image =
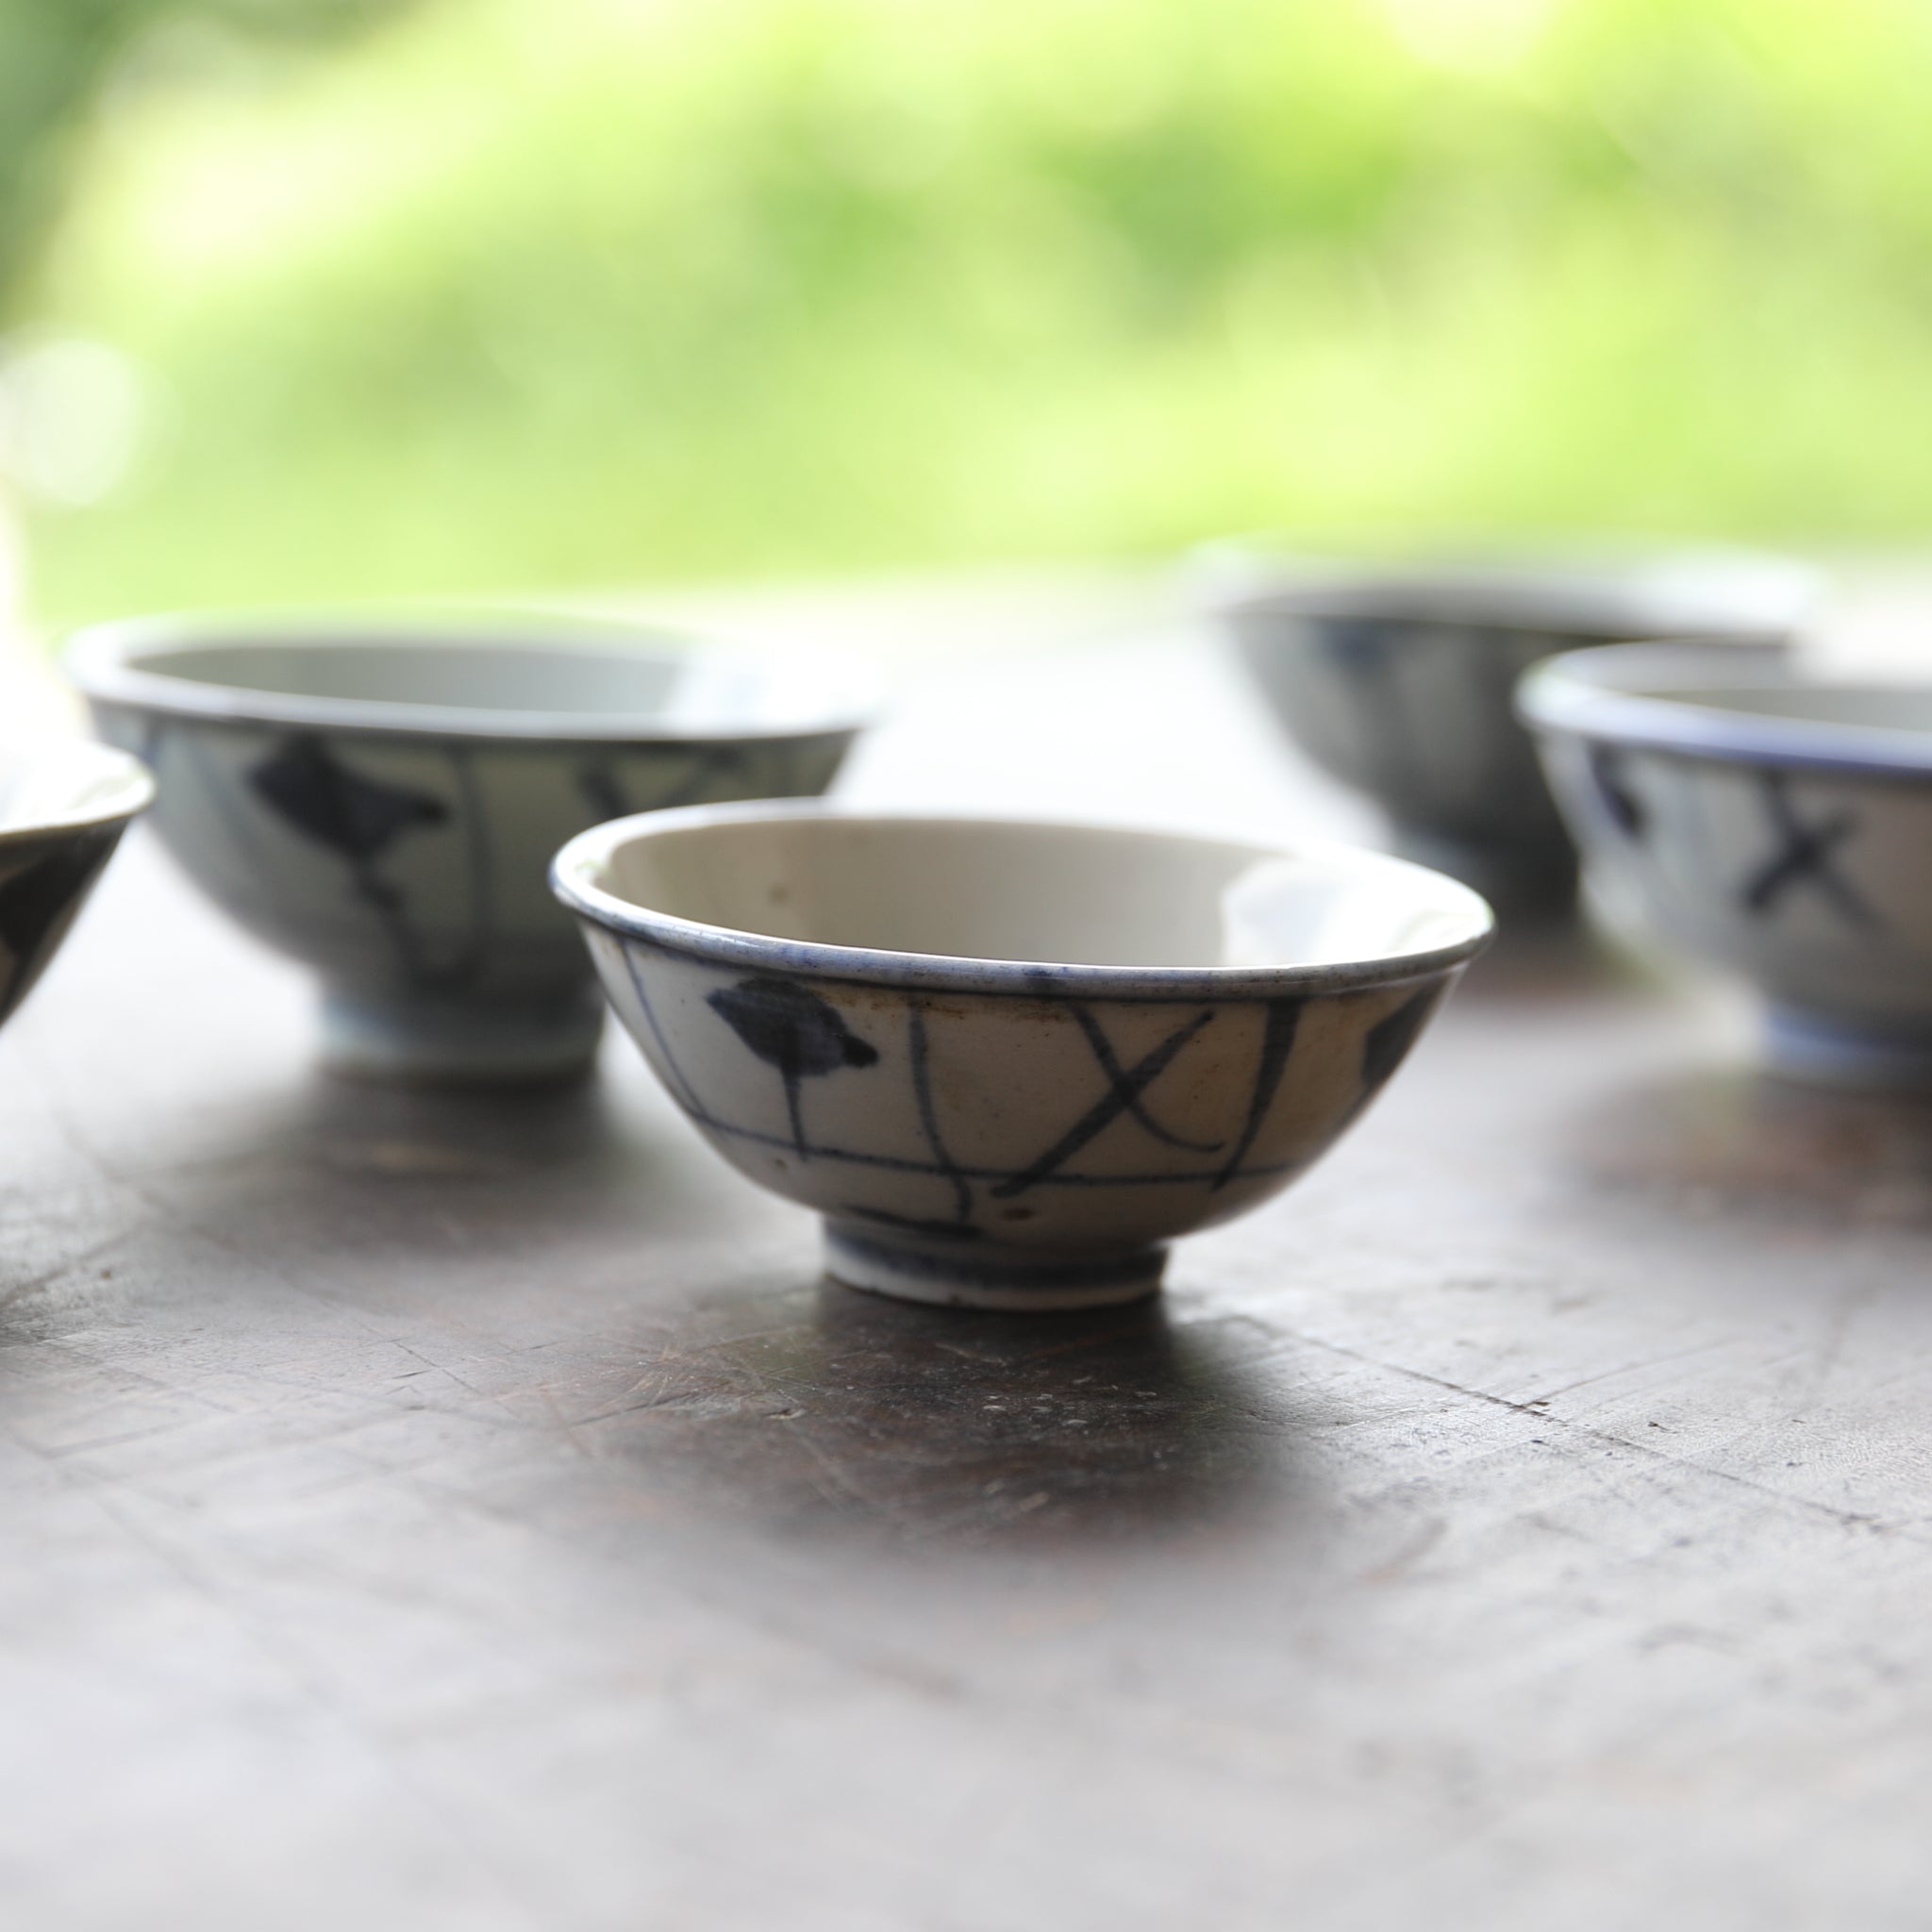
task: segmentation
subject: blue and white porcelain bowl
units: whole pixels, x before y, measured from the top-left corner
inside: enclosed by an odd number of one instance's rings
[[[1398,851],[1449,871],[1508,907],[1562,906],[1574,893],[1576,858],[1511,701],[1517,678],[1538,660],[1569,648],[1662,636],[1754,644],[1788,638],[1816,597],[1816,575],[1775,558],[1655,555],[1641,559],[1481,561],[1369,572],[1275,562],[1235,546],[1208,553],[1195,577],[1285,731],[1308,757],[1341,781],[1372,796],[1391,816]]]
[[[631,810],[699,801],[823,792],[861,723],[824,665],[806,653],[760,665],[716,655],[650,630],[561,619],[411,616],[178,618],[115,623],[75,635],[65,658],[106,740],[141,754],[158,779],[158,831],[190,875],[251,934],[314,968],[323,984],[325,1062],[337,1073],[406,1081],[513,1083],[570,1076],[590,1064],[604,1008],[575,934],[546,889],[550,858],[577,830]]]
[[[80,741],[0,750],[0,1023],[19,1006],[50,961],[132,818],[149,807],[156,793],[150,774],[133,758],[99,745]]]
[[[1158,1287],[1169,1240],[1237,1216],[1286,1186],[1335,1141],[1389,1078],[1492,925],[1485,902],[1452,879],[1380,855],[1336,849],[1286,850],[1111,828],[872,816],[770,806],[690,809],[626,819],[580,835],[558,856],[555,889],[580,918],[611,1002],[677,1104],[724,1157],[755,1181],[824,1215],[828,1272],[851,1286],[924,1301],[1008,1308],[1064,1308],[1136,1299]]]
[[[1781,654],[1735,654],[1664,645],[1582,652],[1552,659],[1526,677],[1518,703],[1536,737],[1558,801],[1584,851],[1592,900],[1625,933],[1653,936],[1747,980],[1766,1002],[1768,1058],[1778,1070],[1843,1083],[1932,1087],[1932,684],[1892,685],[1820,678]]]

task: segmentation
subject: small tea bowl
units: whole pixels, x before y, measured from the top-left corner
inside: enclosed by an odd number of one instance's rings
[[[1644,645],[1562,655],[1533,670],[1520,690],[1520,713],[1536,735],[1558,802],[1583,850],[1591,899],[1615,926],[1662,939],[1748,981],[1766,1002],[1766,1056],[1775,1071],[1843,1084],[1932,1088],[1932,688],[1820,679],[1789,657]]]
[[[79,741],[0,751],[0,1023],[20,1005],[54,955],[130,821],[151,805],[156,791],[150,774],[132,758],[100,745]]]
[[[1656,637],[1760,644],[1788,637],[1811,604],[1817,579],[1801,566],[1717,556],[1700,565],[1697,554],[1640,563],[1475,562],[1370,573],[1318,570],[1265,577],[1258,562],[1242,577],[1227,558],[1204,575],[1208,598],[1287,733],[1319,766],[1380,803],[1391,819],[1398,851],[1453,873],[1508,909],[1560,908],[1574,896],[1576,858],[1511,702],[1516,680],[1535,662],[1563,649]]]
[[[405,1082],[512,1085],[571,1076],[590,1066],[603,1024],[603,1004],[575,932],[547,892],[549,858],[574,832],[628,811],[694,801],[821,793],[860,728],[824,664],[802,657],[762,665],[692,649],[658,632],[559,618],[398,616],[141,619],[87,629],[70,641],[66,660],[103,737],[143,757],[158,779],[158,831],[187,873],[251,934],[312,967],[322,980],[324,1064],[339,1074]]]
[[[675,1100],[725,1158],[755,1181],[824,1215],[827,1272],[850,1286],[915,1300],[997,1308],[1058,1309],[1135,1300],[1158,1287],[1169,1239],[1233,1218],[1284,1187],[1334,1141],[1390,1076],[1493,924],[1485,902],[1454,881],[1395,858],[1336,848],[1295,851],[1099,827],[846,814],[809,806],[696,808],[626,819],[579,835],[557,858],[556,891],[578,914],[611,1002]]]

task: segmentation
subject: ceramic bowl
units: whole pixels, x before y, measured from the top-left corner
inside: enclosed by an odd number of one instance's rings
[[[1624,930],[1656,935],[1749,981],[1766,1002],[1768,1058],[1782,1071],[1852,1083],[1932,1087],[1932,685],[1896,686],[1820,678],[1788,657],[1634,646],[1557,657],[1530,674],[1520,693],[1521,713],[1537,737],[1559,804],[1584,850],[1593,901]]]
[[[1808,607],[1817,580],[1798,565],[1690,558],[1625,564],[1546,561],[1361,573],[1280,569],[1271,580],[1257,558],[1243,577],[1229,558],[1199,581],[1280,723],[1301,749],[1334,776],[1373,797],[1391,818],[1398,851],[1452,872],[1507,908],[1563,905],[1574,894],[1576,858],[1510,701],[1517,679],[1536,661],[1569,647],[1664,636],[1758,643],[1789,636]]]
[[[409,618],[141,620],[93,628],[72,640],[66,660],[106,740],[141,754],[158,779],[158,831],[190,875],[251,934],[312,967],[323,982],[325,1063],[337,1073],[406,1081],[513,1083],[570,1076],[589,1066],[604,1014],[580,942],[546,889],[550,858],[576,830],[626,812],[694,801],[820,793],[832,779],[859,725],[821,661],[801,657],[763,666],[720,657],[650,631],[551,619]]]
[[[558,858],[558,895],[579,915],[610,1000],[674,1098],[724,1157],[757,1182],[824,1215],[828,1273],[851,1286],[924,1301],[1016,1308],[1061,1308],[1135,1299],[1158,1287],[1168,1240],[1236,1216],[1281,1189],[1332,1143],[1387,1080],[1492,925],[1488,906],[1455,881],[1386,856],[1337,849],[1295,851],[1097,827],[850,815],[812,808],[730,807],[633,817],[580,835]]]
[[[135,759],[98,744],[66,742],[0,752],[0,1023],[22,1002],[50,960],[132,818],[148,808],[154,797],[153,780]]]

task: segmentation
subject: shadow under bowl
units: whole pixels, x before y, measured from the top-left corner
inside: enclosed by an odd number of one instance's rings
[[[927,1302],[1026,1310],[1131,1301],[1158,1288],[1169,1240],[1237,1216],[1286,1186],[1336,1140],[1388,1079],[1493,924],[1487,905],[1457,882],[1394,858],[1337,848],[1291,850],[1088,826],[873,816],[770,806],[701,808],[629,819],[580,835],[557,858],[557,894],[578,914],[612,1005],[677,1104],[724,1158],[756,1182],[824,1216],[828,1272],[848,1285]]]
[[[818,794],[829,784],[862,722],[824,663],[800,654],[767,664],[732,658],[641,626],[491,613],[372,613],[152,618],[94,627],[72,638],[65,658],[104,738],[144,758],[159,781],[156,824],[163,842],[193,881],[254,937],[309,966],[323,982],[323,1061],[336,1074],[411,1083],[519,1085],[573,1077],[589,1069],[603,1024],[603,1005],[575,933],[547,893],[548,862],[559,845],[586,826],[641,809],[708,800]]]

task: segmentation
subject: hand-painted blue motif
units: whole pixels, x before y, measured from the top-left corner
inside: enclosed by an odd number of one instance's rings
[[[1149,1123],[1140,1105],[1141,1095],[1200,1031],[1213,1021],[1213,1011],[1203,1011],[1177,1028],[1131,1067],[1123,1069],[1089,1015],[1074,1008],[1108,1085],[1106,1092],[1059,1138],[1032,1163],[995,1185],[991,1191],[996,1199],[1009,1199],[1024,1192],[1051,1175],[1124,1114],[1134,1116],[1170,1144],[1176,1144],[1174,1138]]]
[[[454,748],[448,753],[463,800],[462,819],[469,851],[473,931],[457,958],[439,962],[431,958],[410,919],[405,892],[376,870],[377,860],[408,832],[442,825],[456,816],[449,805],[432,793],[359,774],[344,764],[321,735],[296,732],[245,774],[250,787],[293,830],[341,858],[349,872],[353,891],[380,919],[407,981],[418,988],[446,990],[466,982],[479,971],[489,943],[490,906],[487,834],[465,751]]]
[[[1243,1125],[1231,1154],[1211,1183],[1211,1190],[1219,1191],[1237,1177],[1274,1101],[1295,1041],[1304,1003],[1300,999],[1286,998],[1268,1001],[1257,1073]]]
[[[1383,1086],[1406,1058],[1446,989],[1441,981],[1424,986],[1370,1028],[1363,1042],[1361,1076],[1366,1094],[1371,1096]]]
[[[1641,841],[1646,829],[1647,812],[1643,803],[1630,789],[1624,774],[1623,758],[1614,747],[1599,744],[1591,746],[1588,755],[1590,774],[1599,799],[1613,824],[1629,839]]]
[[[1391,674],[1402,640],[1399,628],[1379,618],[1339,618],[1316,619],[1316,633],[1320,647],[1330,662],[1348,675],[1367,681],[1380,681]]]
[[[1794,886],[1806,882],[1833,907],[1845,923],[1867,929],[1883,922],[1835,863],[1835,854],[1858,828],[1856,815],[1844,809],[1811,823],[1802,818],[1790,797],[1787,773],[1772,769],[1761,774],[1762,796],[1766,815],[1778,847],[1744,883],[1740,897],[1745,910],[1757,915],[1769,914]]]
[[[66,838],[58,848],[35,858],[0,880],[0,945],[6,957],[0,958],[0,1018],[5,1018],[35,968],[34,962],[50,932],[79,897],[112,850],[119,829],[108,836]]]
[[[576,788],[599,821],[607,821],[644,810],[665,809],[697,802],[716,787],[729,796],[753,788],[775,797],[787,789],[777,784],[755,788],[749,786],[750,757],[741,746],[726,744],[697,748],[674,781],[656,796],[639,799],[620,774],[618,761],[606,758],[588,758],[576,771]]]
[[[1092,1008],[1058,996],[1048,1003],[1078,1027],[1104,1082],[1104,1090],[1040,1156],[1015,1168],[991,1168],[963,1161],[947,1142],[935,1095],[928,1002],[914,994],[906,1004],[906,1066],[927,1158],[811,1141],[801,1109],[805,1081],[882,1064],[879,1048],[853,1032],[838,1008],[807,987],[776,975],[757,975],[707,993],[706,1002],[756,1057],[776,1070],[784,1085],[790,1131],[784,1137],[718,1117],[690,1083],[660,1024],[635,942],[623,949],[638,1008],[674,1095],[697,1123],[721,1135],[855,1167],[928,1175],[951,1193],[951,1213],[911,1217],[859,1202],[847,1203],[841,1213],[931,1239],[971,1241],[992,1236],[999,1218],[1024,1218],[1030,1208],[983,1215],[980,1203],[1010,1203],[1037,1188],[1103,1188],[1191,1183],[1218,1191],[1239,1182],[1277,1179],[1305,1162],[1250,1163],[1277,1100],[1300,1035],[1307,1001],[1294,994],[1259,1002],[1260,1036],[1250,1093],[1240,1132],[1229,1141],[1192,1138],[1174,1129],[1150,1106],[1149,1090],[1220,1015],[1210,1008],[1180,1021],[1141,1056],[1126,1062]],[[1366,1030],[1361,1048],[1361,1091],[1349,1119],[1361,1110],[1408,1052],[1448,986],[1441,979],[1422,986]],[[1080,1170],[1074,1158],[1124,1119],[1161,1146],[1221,1158],[1141,1169]]]
[[[794,1147],[801,1158],[810,1158],[801,1110],[801,1083],[807,1077],[824,1077],[842,1068],[865,1069],[877,1063],[877,1049],[850,1031],[836,1008],[802,986],[767,974],[749,978],[708,995],[707,1002],[757,1057],[776,1069],[783,1083]]]
[[[449,808],[433,795],[358,774],[343,765],[319,735],[302,732],[290,738],[247,774],[250,785],[284,820],[309,839],[334,851],[355,865],[375,860],[408,829],[444,823]]]

